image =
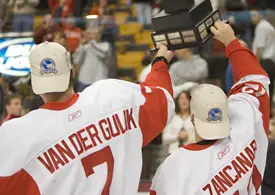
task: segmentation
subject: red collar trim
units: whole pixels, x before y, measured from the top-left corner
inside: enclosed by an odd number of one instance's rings
[[[181,147],[187,150],[194,151],[200,151],[208,148],[215,144],[217,141],[218,140],[214,140],[214,141],[208,144],[202,145],[200,145],[196,143],[190,144],[183,146]]]
[[[74,94],[68,101],[64,102],[48,102],[41,106],[40,108],[44,109],[55,110],[55,111],[62,110],[66,109],[70,107],[78,100],[79,96],[79,94]]]

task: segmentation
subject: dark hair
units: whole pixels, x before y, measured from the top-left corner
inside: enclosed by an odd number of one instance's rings
[[[4,106],[9,105],[10,105],[10,104],[13,99],[17,99],[17,98],[21,100],[22,100],[22,99],[21,95],[17,94],[13,94],[8,96],[4,99]]]
[[[183,91],[178,94],[178,95],[175,99],[175,110],[176,114],[179,114],[181,110],[180,109],[179,103],[179,99],[182,94],[185,94],[190,102],[191,98],[191,96],[189,91]]]
[[[4,110],[1,117],[2,117],[2,119],[7,116],[8,113],[7,112],[6,106],[11,104],[11,101],[14,99],[19,98],[22,102],[22,96],[18,94],[14,94],[10,95],[4,98]]]

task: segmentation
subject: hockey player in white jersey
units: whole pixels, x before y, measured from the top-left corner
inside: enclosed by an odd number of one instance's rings
[[[174,111],[173,93],[171,80],[168,70],[168,62],[173,56],[173,52],[167,50],[166,46],[160,46],[157,56],[152,63],[152,68],[144,83],[139,85],[128,82],[113,79],[100,81],[85,89],[82,93],[76,94],[70,84],[73,74],[73,70],[69,54],[64,47],[56,43],[45,43],[39,45],[31,51],[30,56],[32,87],[35,93],[40,95],[46,103],[42,107],[20,118],[7,121],[0,129],[0,195],[133,195],[137,194],[141,171],[142,161],[142,148],[157,136],[171,119]]]
[[[215,37],[225,45],[226,49],[225,53],[232,63],[233,72],[235,83],[228,98],[221,89],[213,85],[203,84],[192,91],[191,96],[191,111],[192,121],[195,127],[196,137],[196,143],[179,148],[176,152],[169,156],[159,168],[153,180],[151,191],[151,195],[261,195],[261,184],[265,167],[268,140],[267,135],[269,128],[269,94],[268,89],[269,83],[269,79],[254,55],[247,49],[242,47],[236,38],[232,29],[229,25],[222,22],[216,22],[214,27],[210,28]]]

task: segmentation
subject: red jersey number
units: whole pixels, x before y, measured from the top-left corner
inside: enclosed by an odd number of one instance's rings
[[[112,152],[109,146],[106,147],[85,157],[81,160],[87,178],[93,174],[94,174],[94,170],[93,168],[101,164],[106,163],[107,163],[107,179],[105,185],[101,194],[104,195],[109,195],[110,191],[111,181],[112,183],[114,164],[114,160]]]
[[[257,84],[247,84],[242,88],[242,92],[250,94],[254,95],[253,94],[257,97],[259,97],[265,94],[266,92],[266,90],[261,85]]]

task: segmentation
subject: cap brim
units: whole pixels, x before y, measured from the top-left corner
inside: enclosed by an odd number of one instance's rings
[[[222,139],[228,137],[230,134],[230,130],[229,119],[227,118],[223,119],[222,122],[216,123],[212,123],[204,122],[194,117],[194,121],[198,135],[202,138],[206,140],[213,140]]]
[[[63,92],[67,90],[69,86],[70,75],[70,71],[66,73],[61,75],[56,76],[42,77],[37,76],[33,74],[31,74],[32,89],[33,89],[34,93],[38,95],[55,92]]]

